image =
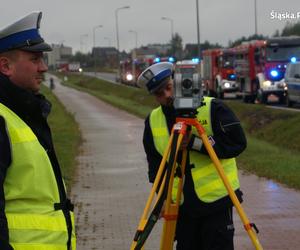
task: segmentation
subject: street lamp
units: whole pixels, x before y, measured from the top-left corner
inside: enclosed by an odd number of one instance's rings
[[[88,37],[88,34],[82,34],[84,35],[80,35],[80,50],[83,54],[83,39],[86,37]]]
[[[111,44],[111,39],[108,37],[103,37],[105,38],[103,39],[108,41],[108,45],[110,48]]]
[[[100,25],[98,25],[94,27],[93,30],[93,46],[95,49],[95,32],[97,28],[101,28],[104,26]]]
[[[137,32],[133,30],[129,30],[130,33],[134,33],[135,37],[135,48],[139,47],[138,46],[138,33]]]
[[[138,36],[137,32],[133,30],[129,30],[129,32],[134,34],[135,36],[135,47],[133,51],[132,52],[132,63],[133,79],[134,83],[136,83],[136,72],[135,61],[137,57],[137,53],[136,52],[138,45]]]
[[[171,41],[173,38],[173,26],[174,22],[173,19],[172,19],[168,17],[161,17],[162,20],[170,21],[171,25]]]
[[[96,76],[96,56],[95,41],[95,32],[97,28],[101,28],[104,26],[100,25],[98,25],[94,27],[93,30],[93,41],[94,55],[93,54],[94,58],[94,73]]]
[[[130,8],[130,6],[125,6],[118,8],[115,10],[116,26],[116,31],[117,47],[117,61],[118,59],[117,65],[119,65],[120,58],[119,57],[119,35],[118,20],[118,12],[121,10]],[[119,69],[119,66],[118,67]]]
[[[257,0],[254,0],[254,11],[255,25],[255,35],[257,35]]]
[[[199,22],[200,24],[199,17],[199,0],[196,0],[196,9],[197,25],[197,41],[198,55],[199,61],[201,57],[201,52],[200,37],[200,26]]]

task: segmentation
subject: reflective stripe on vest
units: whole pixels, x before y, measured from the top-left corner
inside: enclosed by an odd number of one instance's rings
[[[209,156],[192,150],[189,152],[190,164],[194,164],[195,167],[191,169],[191,171],[195,189],[197,196],[201,201],[209,203],[224,197],[228,194],[226,189],[215,168]],[[150,115],[150,125],[156,150],[157,150],[162,156],[167,145],[169,138],[169,134],[166,119],[160,106],[152,111]],[[204,128],[208,136],[212,136],[213,134],[211,123],[211,118],[210,111],[212,98],[204,97],[204,101],[205,105],[201,106],[198,110],[197,118]],[[236,165],[235,158],[229,159],[220,159],[221,163],[233,189],[235,190],[239,188],[238,174]],[[178,187],[178,178],[175,176],[172,193],[173,199],[175,199]],[[198,135],[194,127],[192,130],[193,134]]]
[[[5,213],[7,218],[9,231],[9,242],[15,250],[67,250],[67,244],[68,236],[66,220],[62,210],[54,210],[54,203],[60,203],[60,199],[56,179],[50,161],[46,152],[39,142],[37,138],[28,125],[24,122],[12,111],[0,103],[0,115],[5,118],[11,145],[12,162],[7,171],[4,183],[5,207]],[[75,233],[72,236],[72,250],[76,249]],[[72,225],[74,231],[74,216],[71,212]]]

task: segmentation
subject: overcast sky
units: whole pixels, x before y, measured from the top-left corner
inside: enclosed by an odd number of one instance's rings
[[[173,19],[174,31],[181,35],[184,43],[196,43],[197,39],[196,10],[196,0],[22,0],[0,0],[1,7],[0,24],[0,29],[10,23],[32,11],[39,10],[43,11],[43,18],[41,24],[41,33],[48,43],[62,43],[73,48],[74,52],[81,49],[85,52],[90,51],[93,44],[93,28],[98,25],[103,25],[103,28],[97,28],[95,34],[96,46],[116,46],[116,26],[115,9],[128,5],[131,8],[118,11],[119,22],[119,33],[120,49],[131,50],[135,45],[135,35],[128,30],[135,30],[138,35],[138,46],[145,45],[149,43],[167,43],[171,37],[171,22],[160,18],[164,16]],[[243,36],[248,36],[254,34],[254,0],[199,0],[200,30],[201,43],[205,40],[215,43],[219,43],[226,46],[229,40],[234,40]],[[257,0],[258,34],[273,35],[276,29],[282,30],[287,21],[300,21],[300,7],[299,0]],[[271,19],[271,11],[279,13],[298,14],[298,18],[281,20],[277,18]],[[80,46],[80,40],[84,43]]]

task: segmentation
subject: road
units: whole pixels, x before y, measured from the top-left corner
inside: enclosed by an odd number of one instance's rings
[[[78,250],[128,250],[151,187],[147,180],[147,165],[142,145],[143,120],[106,104],[85,93],[61,86],[55,77],[56,85],[54,92],[70,112],[72,112],[80,126],[83,137],[83,142],[77,158],[78,165],[76,180],[72,189],[72,199],[75,204],[76,224],[78,239]],[[244,193],[244,200],[243,205],[251,222],[255,222],[260,231],[259,239],[265,250],[298,250],[300,245],[300,193],[268,180],[240,172],[241,187]],[[250,250],[254,249],[236,213],[234,219],[236,228],[235,245],[235,250]],[[145,250],[158,250],[161,222],[159,222],[147,242]]]

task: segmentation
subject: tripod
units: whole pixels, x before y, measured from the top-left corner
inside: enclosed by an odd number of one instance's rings
[[[163,250],[172,250],[179,207],[180,203],[187,156],[187,149],[183,149],[181,164],[177,165],[177,157],[184,136],[190,133],[191,127],[196,128],[197,132],[203,143],[219,175],[222,180],[227,191],[241,219],[245,229],[249,236],[256,250],[261,250],[263,249],[258,240],[257,235],[258,231],[254,223],[250,223],[234,191],[231,186],[219,159],[210,143],[203,127],[196,118],[180,118],[182,117],[176,119],[176,123],[173,127],[167,147],[165,151],[149,196],[135,235],[130,250],[136,250],[143,249],[143,246],[156,222],[159,219],[161,210],[164,206],[164,218],[163,233],[161,238],[160,249]],[[175,193],[172,198],[172,189],[174,182],[174,176],[177,176],[179,180],[177,184],[178,186],[175,201],[174,199]],[[152,204],[153,202],[154,205],[150,215],[148,215]],[[154,203],[154,196],[158,189],[158,192]]]

